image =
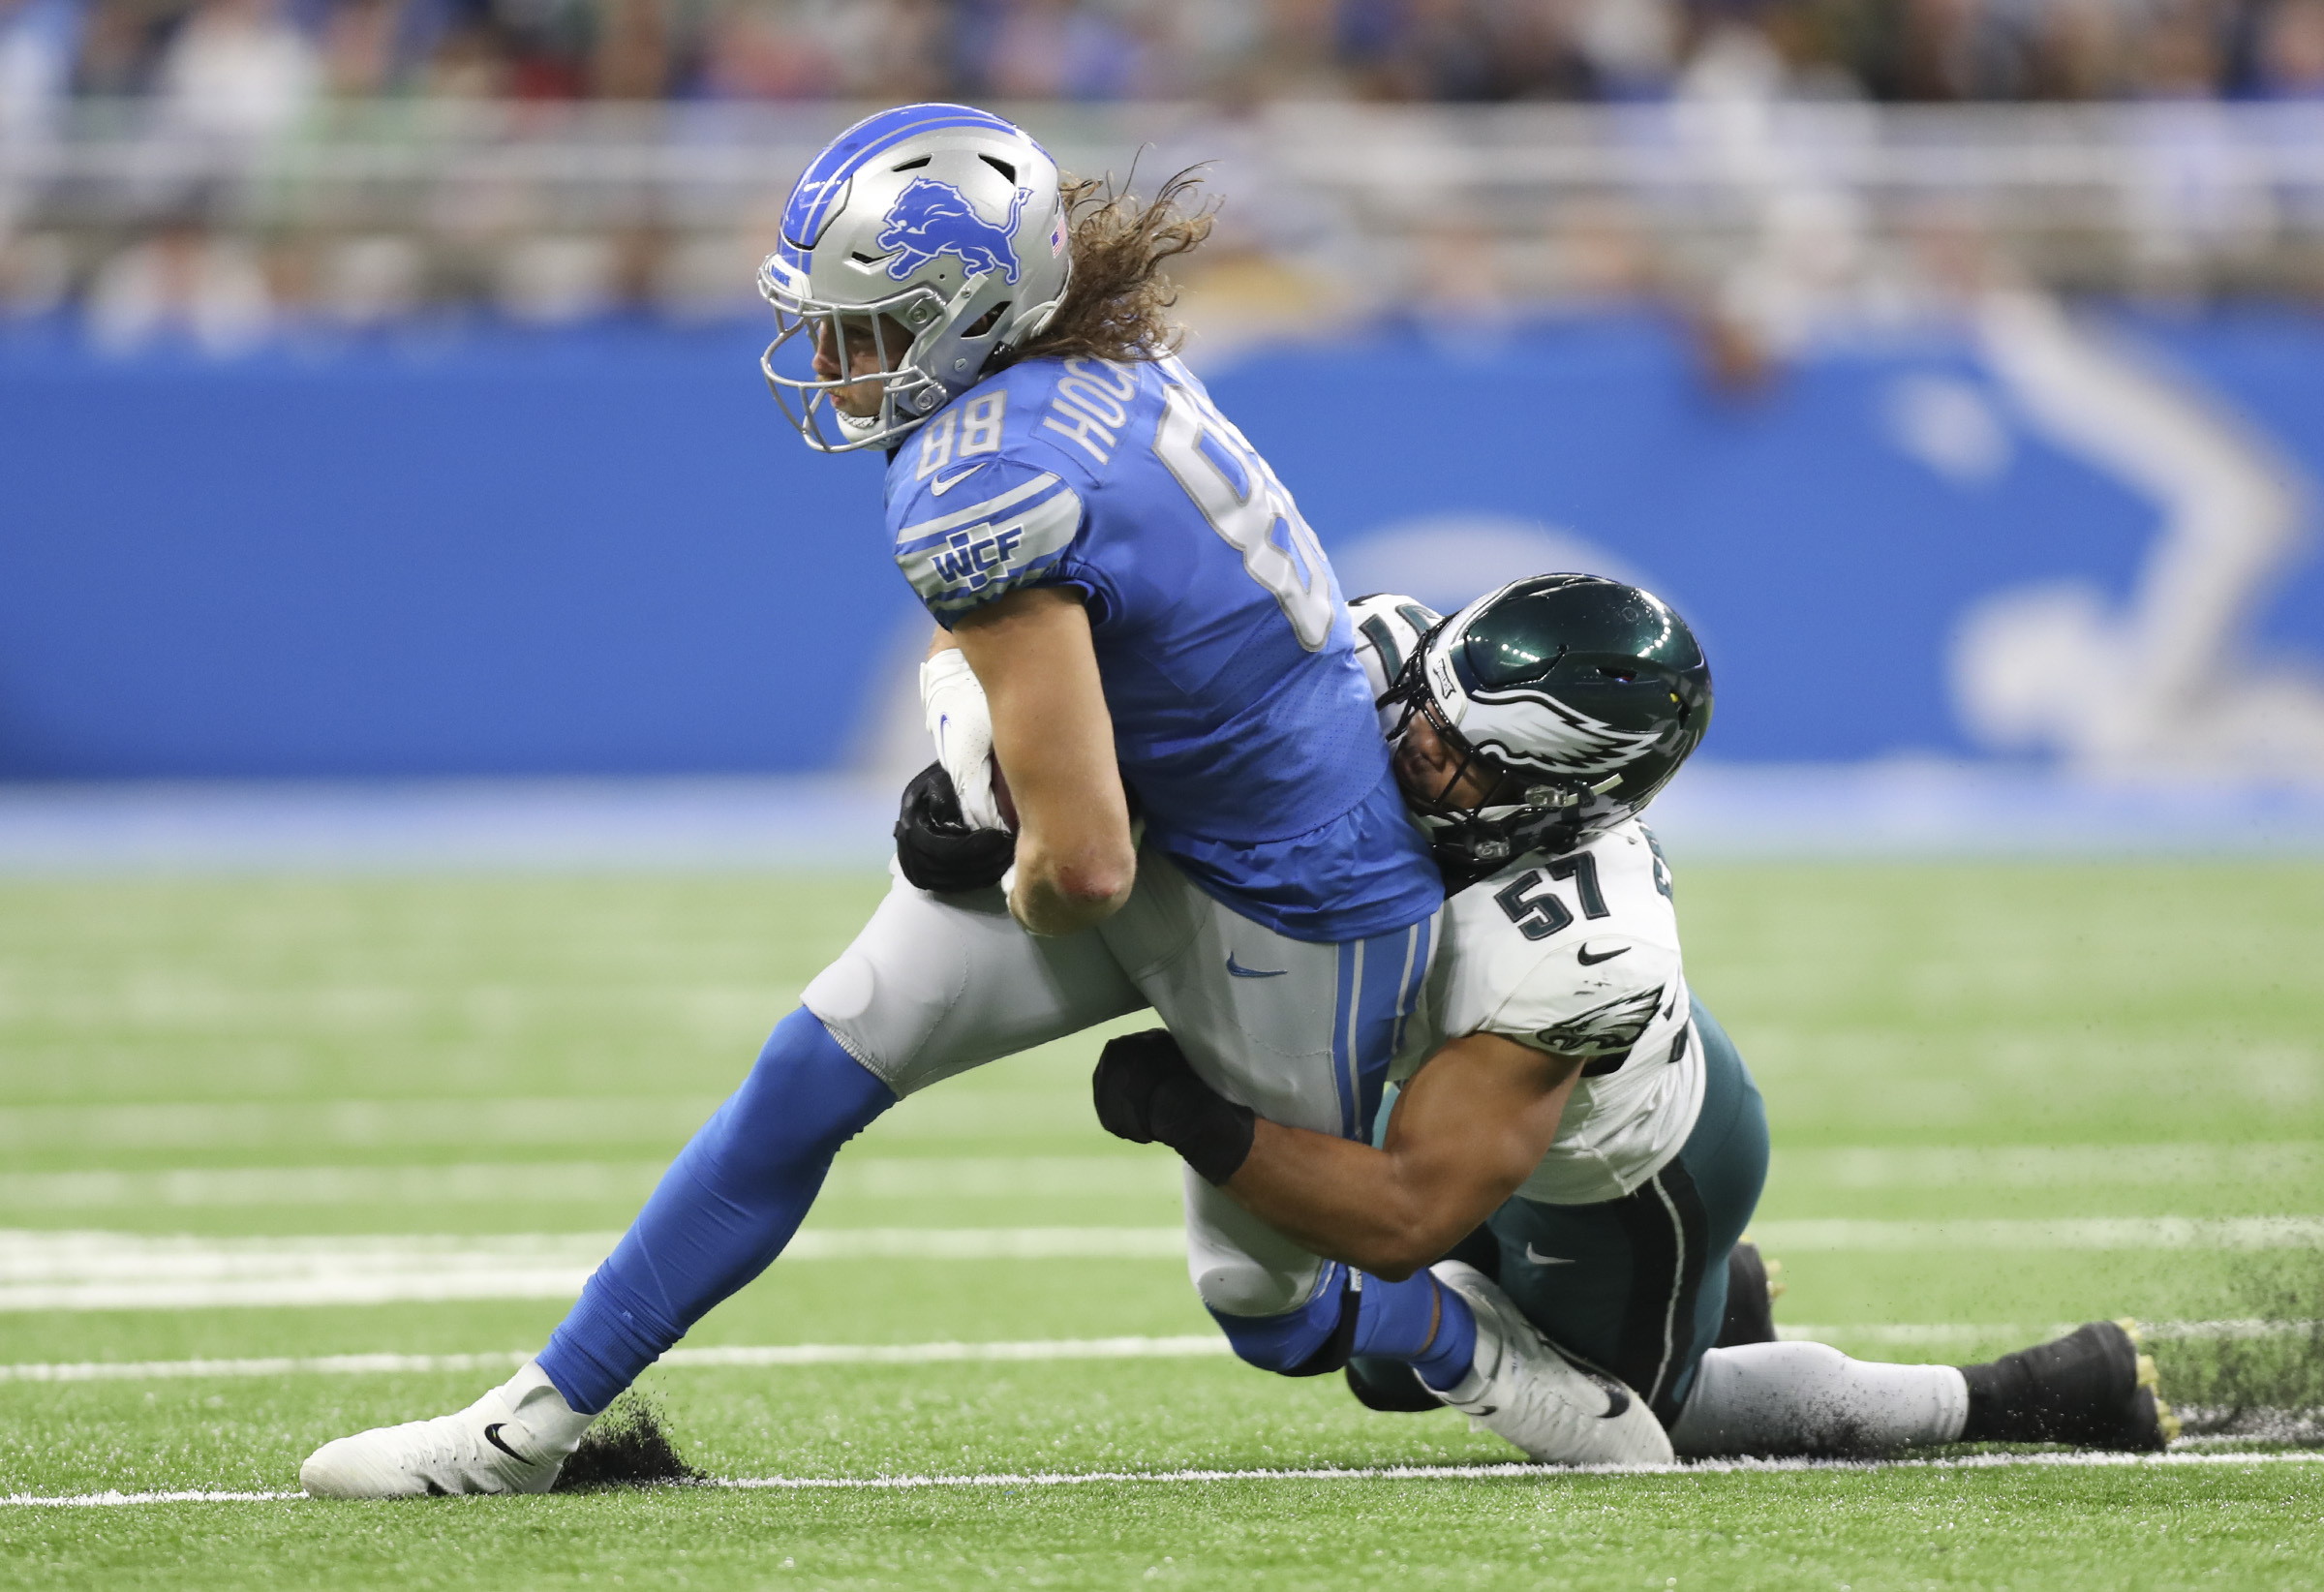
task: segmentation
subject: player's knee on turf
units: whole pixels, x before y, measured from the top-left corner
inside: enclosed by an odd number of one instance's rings
[[[1258,1368],[1288,1376],[1319,1375],[1340,1369],[1350,1359],[1357,1314],[1351,1297],[1335,1286],[1325,1289],[1300,1308],[1266,1316],[1232,1315],[1213,1310],[1214,1317],[1239,1358]]]
[[[1271,1318],[1293,1312],[1311,1302],[1317,1294],[1324,1265],[1316,1261],[1294,1271],[1269,1266],[1253,1258],[1224,1259],[1213,1256],[1192,1275],[1201,1302],[1215,1315],[1247,1318]]]

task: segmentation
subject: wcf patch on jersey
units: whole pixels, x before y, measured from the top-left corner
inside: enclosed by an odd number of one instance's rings
[[[977,593],[1008,569],[1023,541],[1024,528],[1020,524],[995,530],[989,525],[951,534],[943,547],[933,552],[935,573],[946,589]]]
[[[1079,496],[1055,474],[1047,474],[989,501],[903,530],[897,544],[897,561],[925,603],[938,612],[963,612],[994,597],[1055,562],[1077,536],[1083,512]]]

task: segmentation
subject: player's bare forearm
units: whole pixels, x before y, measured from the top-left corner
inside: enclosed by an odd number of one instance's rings
[[[1018,817],[1016,882],[1009,901],[1012,912],[1034,934],[1069,934],[1104,920],[1126,900],[1136,875],[1128,811],[1116,765],[1115,745],[1086,612],[1075,593],[1037,587],[1006,596],[959,622],[954,632],[991,705],[994,750]]]
[[[1431,1208],[1447,1204],[1407,1177],[1395,1157],[1370,1147],[1259,1118],[1249,1157],[1224,1186],[1227,1193],[1253,1213],[1313,1252],[1397,1281],[1441,1255],[1466,1229],[1432,1249],[1439,1226]]]
[[[1550,1056],[1492,1035],[1475,1034],[1452,1041],[1437,1053],[1399,1096],[1383,1148],[1259,1119],[1249,1156],[1224,1186],[1237,1203],[1317,1253],[1396,1281],[1440,1258],[1513,1194],[1546,1151],[1580,1068],[1579,1059]]]

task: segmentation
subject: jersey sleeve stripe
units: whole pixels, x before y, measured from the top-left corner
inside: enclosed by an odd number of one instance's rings
[[[900,548],[897,562],[925,603],[938,614],[962,613],[1024,584],[1055,564],[1077,537],[1084,514],[1080,496],[1055,476],[1047,476],[1055,489],[1039,500],[917,541],[908,552]]]
[[[1061,477],[1053,473],[1044,473],[999,495],[963,507],[950,513],[900,529],[895,551],[900,558],[944,541],[955,529],[998,516],[1018,505],[1062,484]]]

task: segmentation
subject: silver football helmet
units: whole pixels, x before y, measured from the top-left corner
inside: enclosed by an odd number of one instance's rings
[[[922,104],[889,109],[854,125],[824,149],[798,181],[784,211],[780,246],[759,267],[759,291],[775,311],[779,328],[760,364],[775,396],[810,446],[828,453],[893,444],[984,375],[994,354],[1021,345],[1048,325],[1065,295],[1070,276],[1069,227],[1056,165],[1026,133],[1000,117],[961,105]],[[857,417],[834,407],[837,390],[876,382],[881,397],[876,413]],[[819,377],[812,366],[817,342],[825,342],[841,360],[837,377]],[[879,356],[877,375],[850,376],[851,359],[868,346]]]

